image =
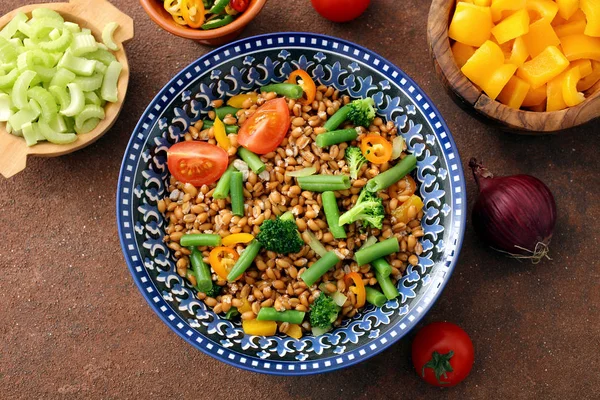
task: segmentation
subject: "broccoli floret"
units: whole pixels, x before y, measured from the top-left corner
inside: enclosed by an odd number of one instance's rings
[[[314,301],[310,309],[309,319],[312,327],[315,327],[325,329],[329,328],[331,325],[337,318],[340,308],[333,300],[331,297],[321,293],[319,297]]]
[[[345,157],[350,171],[350,175],[353,179],[357,179],[359,171],[363,164],[367,162],[367,161],[362,152],[359,148],[354,146],[351,146],[346,149],[345,153]]]
[[[264,221],[256,238],[262,245],[266,249],[281,254],[285,254],[298,253],[305,244],[298,231],[293,215],[289,211],[280,217],[274,220],[269,219]]]
[[[382,199],[377,196],[376,193],[371,192],[363,188],[354,207],[339,217],[339,224],[343,225],[360,220],[362,221],[363,226],[381,229],[383,220],[385,215],[385,211],[382,203]]]
[[[207,297],[211,297],[214,298],[220,294],[222,290],[222,287],[217,285],[213,283],[213,284],[210,290],[207,290],[205,293]]]
[[[375,117],[374,99],[370,98],[364,99],[357,99],[350,103],[350,109],[347,116],[348,120],[352,121],[357,126],[369,127]]]

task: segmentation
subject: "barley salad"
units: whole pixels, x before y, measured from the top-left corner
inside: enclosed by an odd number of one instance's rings
[[[307,334],[320,335],[340,325],[343,318],[351,318],[368,303],[379,306],[399,295],[395,285],[409,264],[416,265],[423,248],[419,240],[424,234],[421,224],[423,202],[417,194],[417,186],[410,173],[416,166],[415,156],[406,153],[406,144],[394,123],[377,117],[373,99],[352,99],[331,87],[317,86],[306,72],[297,69],[286,82],[263,86],[260,90],[215,101],[207,119],[196,122],[184,135],[184,140],[172,146],[167,153],[170,176],[167,196],[159,201],[158,208],[168,221],[164,240],[175,255],[177,272],[197,289],[197,298],[229,320],[240,320],[245,334],[270,336],[279,333],[298,338]]]

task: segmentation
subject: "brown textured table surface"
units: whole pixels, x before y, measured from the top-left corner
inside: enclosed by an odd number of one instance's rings
[[[555,194],[559,216],[551,253],[553,260],[533,267],[506,259],[482,246],[469,225],[458,265],[446,289],[421,324],[441,320],[456,322],[472,336],[476,354],[475,368],[465,382],[452,389],[439,390],[421,382],[411,367],[409,356],[413,332],[385,352],[354,367],[328,374],[299,378],[273,377],[236,369],[215,360],[186,344],[153,313],[134,285],[121,253],[115,220],[115,192],[122,155],[136,122],[150,100],[176,72],[211,49],[172,35],[155,26],[135,0],[112,1],[135,19],[136,37],[126,46],[132,71],[127,101],[115,127],[95,144],[73,154],[53,159],[30,158],[26,170],[10,179],[0,179],[0,399],[69,398],[104,399],[130,398],[299,399],[371,398],[526,399],[600,399],[600,262],[600,218],[599,129],[596,123],[561,135],[534,138],[509,135],[492,129],[466,115],[449,99],[435,76],[427,50],[426,35],[427,1],[374,0],[362,18],[349,24],[332,24],[316,15],[308,0],[271,0],[242,36],[279,31],[310,31],[332,35],[358,43],[379,53],[413,77],[438,107],[453,133],[464,163],[471,156],[481,157],[497,174],[529,173],[545,181]],[[0,15],[29,1],[0,1]],[[469,175],[468,192],[471,206],[477,192]]]

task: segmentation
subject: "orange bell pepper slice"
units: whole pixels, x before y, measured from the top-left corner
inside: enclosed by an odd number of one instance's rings
[[[212,250],[209,255],[209,262],[214,272],[222,279],[227,280],[227,277],[231,269],[235,263],[239,258],[239,254],[234,250],[228,247],[220,246],[222,247],[217,247]]]
[[[288,83],[297,84],[301,86],[304,92],[303,98],[300,102],[304,105],[311,105],[315,99],[316,93],[316,86],[314,82],[310,76],[303,70],[299,69],[294,71],[289,75],[288,79]]]
[[[360,147],[363,154],[367,160],[376,164],[382,164],[390,160],[391,158],[393,147],[387,140],[380,136],[375,134],[371,134],[366,136],[361,140]]]
[[[258,99],[258,94],[254,92],[250,92],[252,93],[239,94],[232,97],[227,101],[227,105],[237,108],[243,108],[243,104],[245,103],[247,99],[250,99],[252,105],[256,103]]]
[[[205,9],[202,0],[181,0],[180,4],[180,8],[182,16],[185,21],[189,27],[194,28],[200,28],[204,24],[205,20]],[[195,13],[192,17],[191,9],[195,7]]]
[[[361,276],[356,272],[352,272],[345,275],[344,280],[347,286],[352,282],[354,283],[354,287],[351,287],[352,292],[356,294],[357,300],[356,307],[359,308],[364,306],[366,301],[366,292],[365,288],[364,283]]]
[[[415,206],[417,214],[424,208],[424,204],[420,197],[416,195],[413,195],[401,205],[392,212],[392,214],[396,219],[397,222],[408,223],[410,219],[408,212],[411,206]]]
[[[240,243],[247,243],[251,242],[254,238],[255,237],[251,234],[247,233],[236,233],[238,234],[233,234],[226,236],[222,239],[222,245],[225,246],[231,246]]]

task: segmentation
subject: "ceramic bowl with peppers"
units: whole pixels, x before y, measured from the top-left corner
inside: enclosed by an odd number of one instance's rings
[[[140,0],[141,5],[152,20],[165,30],[178,36],[194,40],[209,45],[219,45],[231,41],[240,34],[246,25],[256,17],[267,0]]]

